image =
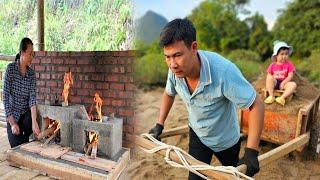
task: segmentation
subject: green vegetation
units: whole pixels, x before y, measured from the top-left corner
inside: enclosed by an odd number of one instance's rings
[[[271,32],[267,29],[267,25],[262,15],[257,13],[244,20],[239,20],[238,14],[247,11],[242,7],[248,0],[206,0],[196,7],[188,17],[195,24],[197,31],[197,39],[200,49],[215,51],[223,55],[228,58],[236,64],[247,79],[251,81],[255,79],[260,73],[264,73],[271,62],[271,57],[273,49],[273,41],[278,40],[282,40],[293,46],[294,52],[290,58],[294,63],[298,72],[319,88],[320,84],[319,57],[320,59],[320,19],[316,16],[320,14],[319,1],[317,0],[304,1],[300,0],[294,0],[288,4],[287,8],[282,10]],[[140,43],[135,47],[143,52],[138,54],[136,61],[137,65],[136,74],[136,80],[144,85],[165,84],[167,71],[161,49],[154,43],[150,45],[142,45]],[[140,72],[142,64],[145,70]]]
[[[80,51],[113,50],[130,49],[132,45],[133,24],[132,11],[132,5],[130,0],[51,0],[45,2],[45,49],[49,51]],[[20,40],[26,36],[30,38],[37,44],[37,0],[13,0],[0,0],[0,6],[1,10],[0,15],[0,53],[9,55],[18,53],[19,44]]]

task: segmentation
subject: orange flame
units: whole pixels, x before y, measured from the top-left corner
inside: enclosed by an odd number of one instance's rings
[[[98,114],[98,118],[101,122],[102,120],[102,109],[101,111],[103,101],[100,97],[98,93],[95,93],[94,102],[96,103],[95,107]]]
[[[62,95],[64,99],[64,102],[67,106],[68,104],[68,98],[70,86],[73,85],[73,81],[71,72],[65,72],[64,79],[64,88],[62,94]]]

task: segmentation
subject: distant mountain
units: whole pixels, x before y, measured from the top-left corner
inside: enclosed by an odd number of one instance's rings
[[[152,11],[147,11],[145,15],[138,19],[136,23],[137,24],[136,29],[136,38],[139,40],[149,44],[155,40],[159,38],[160,33],[162,29],[165,25],[168,22],[166,18]]]

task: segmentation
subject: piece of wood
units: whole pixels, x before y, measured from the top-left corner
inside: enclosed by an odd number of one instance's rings
[[[310,138],[310,133],[306,133],[302,135],[270,151],[266,153],[259,156],[258,157],[260,168],[282,157],[286,155],[300,147],[308,143]],[[239,170],[239,171],[245,173],[246,171],[246,165],[241,165],[236,168]]]
[[[171,137],[172,136],[184,134],[189,132],[189,128],[188,125],[184,125],[186,126],[182,126],[170,129],[162,132],[163,133],[159,136],[161,139],[164,138]]]
[[[11,150],[9,150],[7,154],[8,156],[7,160],[9,161],[10,165],[17,167],[26,167],[32,169],[36,169],[51,176],[60,178],[65,179],[82,179],[89,180],[96,179],[98,180],[107,179],[107,175],[106,173],[102,173],[94,172],[90,170],[73,166],[68,163],[47,159],[40,156],[40,157],[35,156],[31,154],[26,154],[23,150],[15,149]]]
[[[35,153],[41,155],[45,157],[56,159],[60,158],[62,155],[70,151],[72,149],[69,147],[63,147],[59,145],[55,145],[41,146],[42,145],[41,142],[37,141],[33,141],[33,142],[28,143],[20,146],[20,148],[26,151]]]
[[[216,171],[210,170],[200,170],[199,172],[204,175],[211,179],[228,179],[228,180],[232,179],[236,179],[237,178],[233,176],[228,174]],[[149,140],[146,139],[139,136],[135,136],[135,140],[134,142],[141,147],[147,149],[151,149],[157,147],[158,145]],[[207,165],[207,164],[190,157],[185,157],[188,163],[192,165]],[[180,160],[178,156],[174,153],[171,151],[169,155],[171,159],[172,160],[176,162],[180,162]],[[161,150],[155,153],[165,156],[166,154],[166,150]]]
[[[51,134],[53,134],[55,129],[56,129],[56,126],[53,126],[41,132],[39,136],[38,135],[38,139],[41,139],[46,137]]]
[[[130,149],[124,148],[126,150],[118,160],[116,165],[113,169],[108,175],[108,179],[114,180],[118,179],[121,173],[123,172],[130,160]]]
[[[95,159],[97,155],[97,151],[98,145],[97,141],[93,141],[95,142],[92,142],[92,146],[91,157],[93,159]]]
[[[61,159],[73,162],[87,166],[106,171],[112,171],[112,169],[116,166],[116,162],[107,159],[103,159],[98,157],[95,158],[97,159],[91,159],[90,156],[87,156],[81,153],[73,152],[69,152],[60,157],[62,158]]]

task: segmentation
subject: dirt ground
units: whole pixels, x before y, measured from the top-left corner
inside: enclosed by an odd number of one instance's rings
[[[162,157],[156,154],[148,154],[136,147],[133,153],[132,161],[127,170],[127,177],[134,180],[143,179],[187,179],[188,175],[188,171],[180,168],[174,168],[168,165]],[[261,168],[260,172],[254,176],[255,179],[301,179],[320,180],[320,159],[316,161],[303,161],[288,155],[278,160],[277,160],[266,166]],[[135,118],[137,121],[135,127],[135,133],[140,134],[146,132],[154,126],[159,112],[160,99],[164,89],[160,88],[145,92],[140,90],[136,93],[135,114]],[[165,125],[165,129],[168,129],[188,124],[188,116],[184,104],[178,96],[176,99],[172,109],[168,117]],[[173,137],[167,138],[162,142],[177,146],[187,151],[188,149],[188,135],[180,135]],[[275,145],[268,143],[262,147],[261,145],[260,153],[264,153],[276,147]],[[211,163],[213,165],[219,165],[219,163],[214,156]],[[242,156],[245,143],[243,140],[240,156]]]

